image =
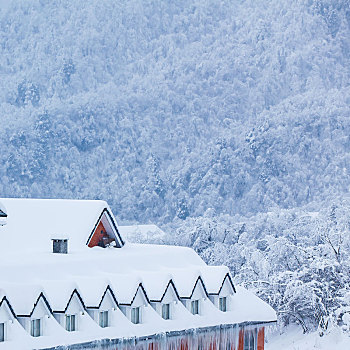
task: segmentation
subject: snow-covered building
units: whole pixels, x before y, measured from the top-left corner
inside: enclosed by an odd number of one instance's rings
[[[166,349],[209,349],[264,350],[264,328],[276,322],[276,314],[270,306],[242,287],[234,285],[228,268],[224,266],[208,266],[191,248],[160,245],[134,244],[125,242],[110,207],[103,201],[14,199],[1,199],[2,208],[6,208],[6,225],[0,226],[0,349],[143,349],[147,350]]]

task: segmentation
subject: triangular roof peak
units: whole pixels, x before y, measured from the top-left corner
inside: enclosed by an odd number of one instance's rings
[[[0,309],[5,306],[8,308],[9,312],[13,319],[14,318],[15,320],[16,316],[16,315],[13,309],[6,296],[4,296],[0,301]]]
[[[108,285],[105,290],[97,307],[98,308],[102,307],[101,306],[101,305],[108,294],[109,294],[115,304],[115,306],[118,306],[118,302],[110,285]],[[91,307],[89,308],[93,308],[95,307]]]
[[[47,311],[48,313],[52,314],[52,310],[49,303],[46,298],[42,291],[33,305],[33,307],[29,314],[19,315],[16,316],[21,317],[31,317],[36,310],[39,304],[42,303],[42,304]]]
[[[150,301],[143,285],[141,284],[143,283],[139,283],[139,284],[133,297],[130,303],[119,303],[122,305],[129,305],[129,306],[133,305],[139,293],[139,291],[142,295],[145,301],[146,301],[149,305]]]
[[[205,285],[203,281],[201,276],[198,276],[198,277],[192,290],[191,294],[189,298],[191,299],[193,296],[198,285],[201,285],[206,296],[208,297],[208,293]]]
[[[87,244],[90,248],[95,246],[99,246],[104,248],[109,245],[112,245],[120,249],[124,244],[124,243],[119,233],[117,226],[113,217],[107,208],[104,208],[95,225],[87,241]]]
[[[74,299],[76,299],[79,303],[82,310],[85,310],[86,308],[83,300],[80,294],[77,289],[74,289],[74,290],[71,295],[64,310],[56,310],[53,312],[67,312],[67,311],[71,305]]]
[[[169,288],[172,288],[178,300],[180,300],[180,296],[179,295],[175,285],[172,279],[168,282],[168,284],[161,298],[160,302],[162,302],[167,293]]]
[[[223,288],[226,281],[228,281],[234,293],[236,293],[236,290],[231,277],[229,273],[227,273],[224,278],[221,286],[217,294],[219,295],[221,292]]]

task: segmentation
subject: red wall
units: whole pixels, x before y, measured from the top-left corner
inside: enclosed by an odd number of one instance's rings
[[[263,327],[259,329],[258,334],[257,350],[264,350],[264,327]]]
[[[244,342],[244,330],[242,330],[244,329],[240,330],[239,335],[239,340],[238,349],[236,350],[243,350]]]
[[[101,231],[106,232],[106,231],[101,221],[100,222],[97,227],[91,238],[90,243],[89,241],[88,247],[90,247],[90,248],[98,245],[98,243],[102,237]]]

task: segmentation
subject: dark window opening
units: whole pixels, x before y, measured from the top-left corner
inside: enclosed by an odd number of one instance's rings
[[[31,336],[33,337],[37,337],[41,336],[41,320],[39,319],[35,319],[31,320]]]
[[[195,300],[191,301],[191,313],[194,315],[199,314],[199,300]]]
[[[70,332],[76,331],[76,315],[72,314],[74,315],[66,315],[66,330]]]
[[[4,342],[5,340],[5,325],[4,323],[0,323],[0,342]]]
[[[162,304],[162,318],[166,320],[169,320],[170,318],[170,304]]]
[[[141,323],[141,309],[140,307],[136,307],[131,309],[131,322],[135,324],[137,324]]]
[[[108,317],[108,311],[103,311],[99,312],[99,323],[100,327],[104,328],[109,326]]]
[[[227,298],[225,297],[220,297],[219,300],[219,309],[224,312],[228,311],[227,310]]]

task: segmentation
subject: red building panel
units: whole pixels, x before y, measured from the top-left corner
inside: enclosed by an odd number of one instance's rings
[[[106,231],[101,221],[100,222],[97,227],[91,238],[89,243],[88,246],[88,247],[92,248],[90,247],[98,246],[100,241],[104,238],[103,237],[107,235],[106,232]]]
[[[257,350],[264,350],[264,327],[263,327],[259,329],[258,334],[257,346]]]

